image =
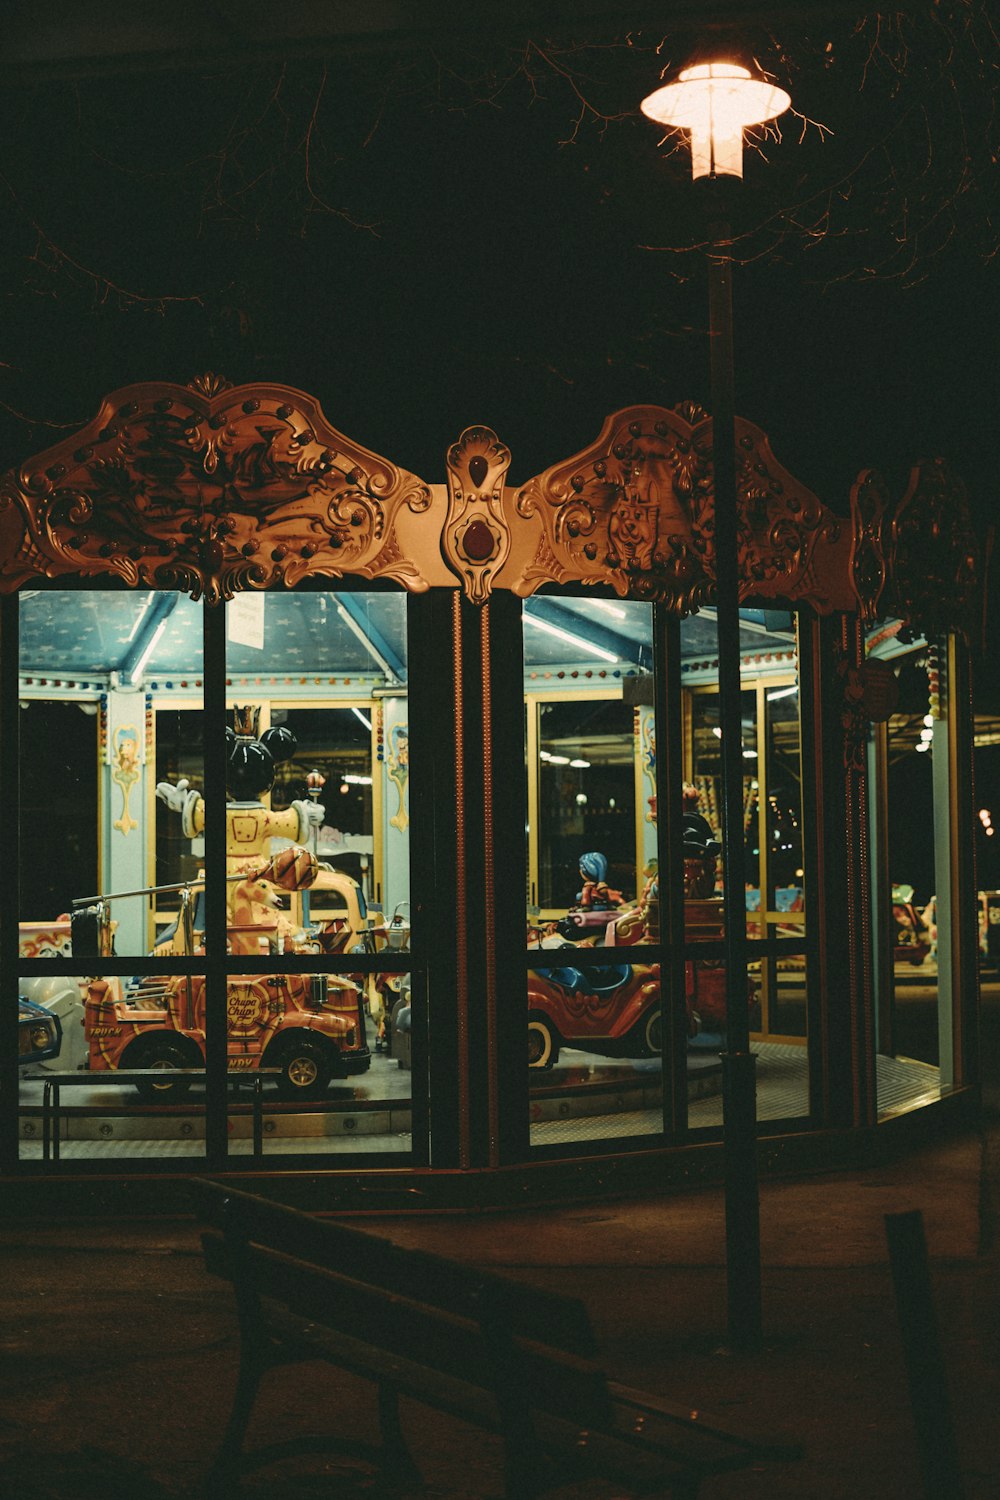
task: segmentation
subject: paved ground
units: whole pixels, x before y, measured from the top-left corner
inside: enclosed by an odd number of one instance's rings
[[[764,1185],[762,1193],[766,1347],[756,1356],[727,1351],[721,1193],[714,1188],[664,1198],[505,1216],[361,1221],[403,1243],[424,1245],[574,1292],[588,1302],[611,1372],[636,1384],[790,1431],[806,1444],[803,1461],[717,1479],[705,1488],[706,1500],[788,1497],[910,1500],[921,1493],[918,1461],[884,1238],[884,1214],[918,1207],[924,1214],[967,1500],[1000,1495],[1000,1247],[996,1233],[1000,1178],[1000,1128],[992,1127],[878,1170]],[[36,1224],[0,1228],[0,1315],[2,1322],[0,1449],[5,1494],[17,1500],[154,1500],[197,1494],[233,1388],[237,1349],[231,1292],[203,1274],[194,1224],[178,1220],[50,1227]],[[434,1500],[473,1500],[501,1493],[497,1449],[490,1438],[412,1407],[406,1420]],[[355,1431],[372,1434],[370,1390],[317,1367],[276,1376],[264,1418],[280,1436],[331,1406]],[[362,1479],[335,1483],[320,1462],[308,1470],[260,1476],[246,1490],[273,1500],[365,1492]]]

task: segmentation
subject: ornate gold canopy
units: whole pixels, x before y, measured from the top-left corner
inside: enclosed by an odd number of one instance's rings
[[[477,604],[498,587],[526,597],[548,583],[610,586],[619,596],[655,600],[685,614],[715,598],[712,418],[697,405],[631,407],[610,416],[593,444],[515,488],[505,484],[511,453],[490,428],[470,426],[446,452],[446,483],[430,484],[347,438],[328,422],[314,398],[287,387],[260,383],[235,387],[213,375],[191,384],[144,383],[111,394],[87,427],[0,479],[0,589],[8,592],[35,578],[114,576],[131,586],[181,589],[214,602],[242,590],[293,586],[306,577],[389,579],[410,590],[458,586]],[[940,462],[914,469],[906,494],[894,504],[879,476],[866,470],[850,493],[850,515],[838,516],[778,463],[763,430],[736,419],[740,600],[807,605],[820,613],[859,610],[867,623],[888,610],[928,629],[971,628],[981,595],[984,549],[973,530],[963,488]]]

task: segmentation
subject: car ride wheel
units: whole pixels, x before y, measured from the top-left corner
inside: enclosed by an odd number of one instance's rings
[[[528,1027],[528,1068],[551,1068],[558,1057],[558,1045],[549,1022],[542,1017],[534,1016],[529,1018]]]
[[[278,1089],[283,1098],[293,1100],[311,1100],[319,1098],[325,1093],[331,1070],[331,1061],[327,1046],[312,1038],[304,1037],[299,1041],[286,1045],[279,1056],[277,1064],[281,1071],[278,1081]]]
[[[152,1069],[167,1075],[177,1070],[197,1065],[177,1042],[167,1038],[148,1042],[134,1063],[130,1061],[128,1066],[146,1069]],[[170,1103],[178,1101],[188,1092],[191,1082],[190,1078],[171,1078],[165,1075],[163,1080],[149,1078],[137,1081],[136,1087],[141,1097],[147,1102]]]
[[[662,1050],[662,1021],[661,1012],[658,1006],[648,1014],[643,1027],[643,1045],[647,1055],[661,1056]]]

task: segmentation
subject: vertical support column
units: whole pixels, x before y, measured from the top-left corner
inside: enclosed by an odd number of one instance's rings
[[[206,1009],[206,1158],[210,1169],[224,1165],[227,1154],[227,1067],[228,1061],[227,1000],[226,775],[226,619],[224,603],[203,607],[204,680],[205,883]]]
[[[410,901],[409,732],[409,706],[407,697],[390,696],[379,700],[378,708],[382,717],[381,763],[375,767],[375,774],[381,777],[383,787],[381,836],[382,842],[381,902],[387,919],[391,919],[394,909],[402,903]]]
[[[414,1153],[419,1161],[430,1131],[428,1164],[442,1169],[469,1165],[468,988],[466,974],[464,882],[465,870],[465,779],[461,748],[465,723],[464,687],[461,669],[459,602],[458,594],[437,590],[407,600],[410,752],[411,946],[414,958],[412,1024]]]
[[[728,222],[720,221],[711,226],[709,261],[715,543],[722,776],[727,1033],[723,1064],[723,1118],[725,1169],[728,1320],[730,1341],[740,1349],[756,1349],[762,1340],[759,1198],[756,1122],[755,1058],[750,1050],[747,966],[739,618],[738,506],[735,443],[731,233]]]
[[[951,790],[953,813],[952,891],[953,909],[953,966],[955,1083],[979,1085],[980,1081],[978,926],[978,894],[974,839],[961,837],[961,830],[972,822],[976,805],[973,771],[974,727],[972,688],[968,645],[954,634],[949,637],[947,654],[949,703]]]
[[[106,699],[107,729],[102,775],[101,884],[103,892],[139,890],[147,884],[149,832],[147,827],[145,697],[142,691],[111,688]],[[147,900],[136,898],[114,903],[113,917],[116,923],[116,950],[123,955],[140,955],[148,949]]]
[[[682,719],[680,628],[677,616],[669,616],[664,606],[654,606],[654,661],[656,746],[658,895],[659,941],[667,949],[661,957],[661,991],[663,1052],[664,1130],[675,1140],[683,1136],[688,1123],[685,921],[683,874],[682,785],[684,777],[684,729]]]
[[[4,835],[5,893],[0,909],[0,1100],[4,1102],[0,1120],[0,1170],[11,1173],[18,1159],[18,970],[21,856],[18,734],[19,598],[16,593],[0,597],[0,778],[8,808],[12,810]]]
[[[959,935],[954,927],[957,914],[953,901],[957,893],[957,851],[954,846],[953,797],[960,793],[953,781],[952,730],[953,711],[945,650],[938,655],[943,679],[940,696],[942,716],[935,713],[931,740],[933,828],[937,937],[937,1005],[940,1083],[942,1088],[950,1088],[956,1081],[954,988],[953,983]],[[965,826],[971,826],[971,818],[966,816]]]
[[[486,776],[486,795],[483,808],[486,838],[483,892],[490,932],[483,959],[487,967],[484,990],[491,1017],[488,1029],[490,1112],[487,1159],[491,1167],[524,1160],[529,1146],[529,1104],[525,946],[527,851],[525,824],[527,804],[527,768],[524,725],[524,686],[521,599],[506,591],[496,591],[482,608],[480,634],[484,679],[483,751]]]

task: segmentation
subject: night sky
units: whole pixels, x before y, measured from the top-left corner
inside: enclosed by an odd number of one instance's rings
[[[691,182],[687,151],[638,114],[639,101],[700,42],[691,29],[626,25],[636,8],[608,3],[606,17],[572,31],[557,26],[383,38],[333,47],[291,36],[300,7],[237,6],[254,34],[225,31],[232,7],[178,5],[167,11],[50,3],[12,6],[0,163],[0,466],[15,465],[83,426],[106,393],[138,380],[188,381],[205,372],[285,383],[318,397],[329,420],[349,436],[431,481],[443,479],[445,449],[469,423],[491,425],[511,448],[514,484],[589,444],[610,412],[633,403],[709,402],[704,196]],[[737,10],[754,21],[710,31],[723,51],[754,59],[790,91],[797,114],[746,154],[746,181],[734,214],[737,410],[769,432],[776,457],[840,513],[859,470],[880,467],[898,495],[915,460],[943,456],[965,480],[980,524],[995,521],[1000,305],[1000,124],[996,112],[1000,43],[985,0],[927,1],[880,19],[848,5],[702,6],[705,15]],[[979,706],[1000,713],[1000,603],[975,681]],[[174,61],[143,59],[143,16],[155,17]],[[978,754],[979,801],[996,805],[996,754]],[[61,46],[60,15],[80,21],[70,57]]]
[[[635,402],[708,401],[703,205],[683,150],[672,150],[636,109],[667,65],[687,62],[694,34],[602,24],[573,36],[541,28],[330,51],[287,43],[276,20],[274,47],[191,50],[171,68],[101,58],[120,7],[107,5],[108,29],[89,38],[93,61],[15,69],[1,133],[0,459],[6,468],[87,422],[105,392],[144,378],[185,382],[211,368],[234,381],[277,380],[316,394],[334,426],[431,481],[443,478],[445,449],[468,423],[490,424],[512,448],[514,483],[586,445],[610,411]],[[801,114],[748,159],[736,222],[737,410],[768,430],[777,457],[839,511],[862,467],[884,468],[897,492],[916,458],[943,455],[966,480],[979,517],[993,517],[996,437],[1000,127],[992,116],[1000,47],[981,1],[915,8],[877,26],[849,10],[803,6],[764,7],[755,26],[716,33],[739,44],[788,87]],[[759,18],[778,11],[793,19],[767,27]]]

